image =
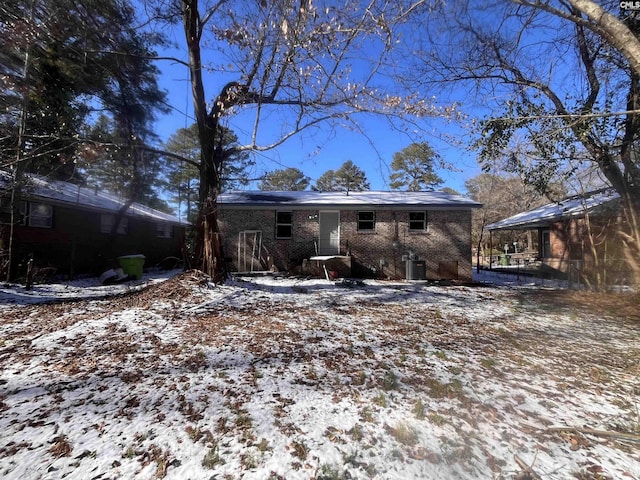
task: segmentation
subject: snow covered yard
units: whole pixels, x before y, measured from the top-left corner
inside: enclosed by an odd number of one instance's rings
[[[495,286],[444,286],[370,281],[346,288],[321,280],[254,278],[212,287],[199,274],[188,272],[138,291],[128,286],[40,287],[29,295],[17,289],[0,289],[0,427],[0,478],[13,479],[499,479],[640,479],[640,322],[636,296],[611,296],[609,305],[582,305],[563,292]],[[36,303],[81,293],[89,298],[61,303]]]

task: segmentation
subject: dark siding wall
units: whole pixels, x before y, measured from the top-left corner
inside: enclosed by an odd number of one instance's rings
[[[184,239],[184,227],[173,227],[173,238],[162,238],[157,236],[156,222],[133,217],[128,220],[129,230],[127,235],[112,235],[101,233],[101,214],[97,212],[89,212],[56,205],[53,210],[53,228],[42,228],[23,226],[16,226],[14,235],[15,251],[14,260],[22,263],[30,254],[34,255],[37,266],[52,266],[57,268],[60,273],[89,273],[98,274],[115,265],[115,258],[122,255],[141,254],[146,256],[145,266],[154,265],[167,256],[182,257],[181,250]],[[9,226],[2,225],[5,234]]]

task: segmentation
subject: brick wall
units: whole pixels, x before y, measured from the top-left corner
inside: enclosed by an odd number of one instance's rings
[[[232,268],[236,270],[248,270],[254,249],[254,239],[259,241],[260,237],[253,234],[247,234],[243,243],[238,236],[241,231],[261,231],[262,252],[259,266],[254,263],[254,270],[268,270],[274,264],[278,270],[289,270],[301,264],[303,259],[315,255],[315,246],[319,233],[317,220],[309,219],[310,216],[317,215],[317,210],[299,210],[293,211],[292,228],[292,237],[288,239],[276,238],[276,210],[226,210],[222,206],[219,213],[219,224],[223,239],[223,245],[225,256],[231,259]],[[240,251],[237,247],[241,243]]]
[[[353,256],[352,266],[354,276],[371,276],[397,278],[405,278],[405,264],[401,258],[410,251],[426,262],[427,278],[434,279],[451,277],[450,271],[457,261],[457,278],[471,281],[471,210],[433,210],[427,212],[427,229],[423,231],[410,231],[409,226],[409,212],[405,210],[376,210],[375,231],[357,231],[357,210],[341,210],[340,215],[340,254]],[[247,263],[238,258],[239,232],[245,230],[257,230],[262,232],[262,246],[261,267],[254,270],[267,269],[274,265],[277,269],[293,271],[302,264],[302,260],[315,254],[315,243],[319,235],[318,210],[293,210],[292,239],[277,239],[275,226],[276,209],[253,210],[227,209],[222,205],[219,215],[226,256],[230,258],[232,266],[236,270]],[[244,243],[241,249],[241,257],[245,251],[249,262],[253,249],[252,240]],[[397,240],[398,246],[394,248],[394,240]]]
[[[568,272],[571,261],[582,261],[581,268],[588,269],[597,264],[605,264],[609,261],[616,265],[623,265],[625,260],[624,242],[617,235],[618,227],[616,223],[618,219],[614,216],[602,216],[592,215],[587,223],[584,217],[570,219],[552,223],[550,230],[550,250],[551,258],[545,259],[545,263],[562,272]]]

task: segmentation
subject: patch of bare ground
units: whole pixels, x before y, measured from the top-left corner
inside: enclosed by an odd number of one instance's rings
[[[123,296],[123,299],[131,299],[136,306],[141,307],[149,306],[160,300],[188,302],[189,300],[195,301],[204,298],[211,282],[211,278],[205,274],[196,270],[191,270],[179,274],[168,280],[155,285],[150,286],[140,291]]]
[[[572,312],[579,313],[587,313],[607,317],[612,317],[622,320],[626,320],[640,323],[640,293],[625,293],[559,290],[529,290],[522,293],[525,300],[548,309],[555,309],[560,313]]]

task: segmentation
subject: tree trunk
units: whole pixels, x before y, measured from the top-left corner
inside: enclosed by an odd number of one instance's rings
[[[29,94],[24,94],[20,111],[19,122],[18,137],[16,147],[16,158],[15,165],[12,169],[11,206],[10,225],[7,252],[8,260],[6,274],[6,281],[9,282],[13,276],[12,267],[14,252],[14,231],[16,223],[20,220],[20,214],[19,210],[22,193],[23,174],[25,167],[23,158],[23,152],[26,143],[25,139],[27,120],[27,115],[29,108]],[[26,86],[29,86],[29,69],[31,58],[29,48],[25,54],[23,66],[23,76]]]
[[[225,280],[227,275],[222,246],[222,241],[218,226],[217,203],[214,195],[210,195],[205,201],[198,220],[195,250],[195,267],[207,274],[212,278],[215,283],[219,283]]]
[[[20,196],[16,178],[18,169],[20,167],[18,163],[13,173],[10,202],[10,220],[9,231],[6,249],[7,254],[6,269],[6,273],[5,280],[7,283],[11,281],[13,273],[12,270],[12,266],[14,254],[14,234],[15,226],[19,218],[19,202],[20,204],[19,196]]]
[[[194,267],[200,269],[212,277],[215,282],[221,282],[226,276],[217,221],[217,196],[219,192],[219,177],[218,173],[222,158],[216,155],[215,146],[216,131],[219,127],[218,116],[212,111],[211,115],[207,114],[207,106],[202,75],[201,45],[202,25],[198,8],[198,0],[182,0],[182,17],[189,57],[190,77],[195,117],[198,130],[198,136],[201,149],[200,170],[199,206],[194,257]]]
[[[215,132],[219,125],[217,120],[208,116],[200,133],[200,142],[202,146],[201,159],[199,199],[199,208],[196,235],[194,258],[194,267],[211,276],[215,283],[219,283],[225,280],[227,275],[222,249],[222,241],[218,226],[217,198],[219,193],[220,185],[219,173],[223,158],[216,150],[214,140]]]

